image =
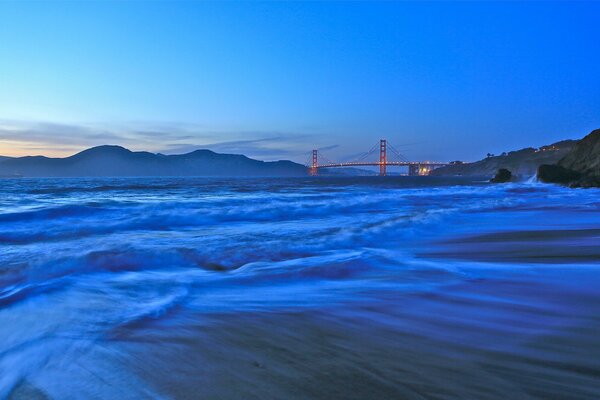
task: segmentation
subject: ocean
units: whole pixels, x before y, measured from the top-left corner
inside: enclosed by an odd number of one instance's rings
[[[495,185],[467,178],[402,177],[286,178],[282,179],[121,178],[69,179],[0,179],[0,398],[17,399],[592,399],[600,397],[600,191],[564,188],[532,182]]]

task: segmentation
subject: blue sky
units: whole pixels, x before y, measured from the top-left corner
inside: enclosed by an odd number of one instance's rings
[[[386,138],[411,159],[474,160],[485,155],[530,146],[538,146],[562,139],[581,137],[600,125],[600,3],[514,2],[321,3],[93,2],[0,2],[0,155],[38,154],[65,155],[99,143],[121,144],[132,149],[175,153],[205,147],[224,152],[239,152],[262,159],[290,158],[301,162],[313,147],[325,148],[332,159],[367,150],[380,138]]]

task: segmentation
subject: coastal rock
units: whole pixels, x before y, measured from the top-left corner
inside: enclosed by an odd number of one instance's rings
[[[600,176],[600,128],[592,132],[578,142],[571,152],[570,152],[558,162],[558,165],[571,170],[577,171],[587,176]]]
[[[600,176],[585,176],[573,182],[571,182],[569,186],[575,188],[587,188],[600,187]]]
[[[600,128],[593,131],[577,143],[572,150],[554,165],[543,165],[538,168],[538,177],[542,182],[565,184],[571,187],[600,187]]]
[[[504,168],[500,168],[494,178],[491,179],[490,182],[495,183],[503,183],[510,182],[512,179],[512,174],[510,170]]]
[[[551,183],[568,184],[581,178],[582,174],[576,171],[571,170],[566,168],[559,165],[550,165],[546,164],[539,167],[537,175],[539,180],[546,183]]]

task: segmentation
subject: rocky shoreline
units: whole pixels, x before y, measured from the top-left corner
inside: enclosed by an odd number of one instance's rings
[[[513,180],[525,180],[535,175],[540,165],[545,164],[553,164],[559,161],[572,150],[576,143],[574,140],[566,140],[537,148],[532,147],[514,151],[506,152],[498,155],[488,154],[487,158],[474,162],[467,163],[459,162],[454,162],[447,166],[433,170],[430,175],[439,176],[482,176],[488,179],[492,178],[499,170],[504,169],[511,172]]]
[[[540,181],[547,183],[553,183],[576,187],[588,188],[593,187],[600,187],[600,128],[593,131],[578,142],[572,150],[555,164],[543,164],[538,169],[537,176]]]

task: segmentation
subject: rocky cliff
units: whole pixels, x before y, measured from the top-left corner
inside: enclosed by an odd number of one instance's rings
[[[556,164],[540,165],[538,172],[538,178],[544,182],[566,184],[573,187],[600,187],[600,128],[593,131],[581,140],[561,159]]]
[[[456,164],[434,170],[431,174],[440,176],[447,175],[483,176],[489,178],[494,177],[498,170],[503,169],[509,170],[516,179],[522,179],[531,177],[535,175],[539,166],[543,164],[553,164],[557,162],[573,149],[576,143],[574,140],[566,140],[538,148],[527,148],[502,154],[498,156],[490,156],[477,162]]]

